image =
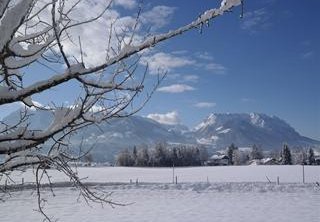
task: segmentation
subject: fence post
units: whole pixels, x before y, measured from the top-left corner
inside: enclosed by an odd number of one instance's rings
[[[280,182],[279,177],[278,175],[277,180],[277,184],[278,186]]]
[[[305,173],[304,164],[302,164],[302,173],[303,179],[302,177],[303,181],[303,185],[305,182]]]
[[[270,179],[266,176],[267,179],[269,183],[272,183]]]
[[[174,173],[175,168],[174,170],[174,165],[173,163],[172,172],[172,182],[174,185],[175,172]]]
[[[175,178],[175,182],[177,185],[178,178],[177,180],[177,175]]]

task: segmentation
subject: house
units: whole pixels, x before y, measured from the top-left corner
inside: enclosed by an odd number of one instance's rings
[[[248,161],[248,165],[261,165],[261,160],[259,159],[255,159]]]
[[[316,156],[315,159],[315,165],[320,165],[320,156]]]
[[[261,159],[261,164],[264,165],[277,165],[280,163],[274,158],[268,157],[270,158],[265,158]]]
[[[219,154],[216,154],[212,156],[208,159],[209,160],[205,162],[204,165],[209,166],[225,166],[229,164],[229,160],[228,156]]]
[[[249,160],[249,165],[277,165],[279,164],[277,160],[274,158],[270,158],[270,157],[268,158],[258,159],[254,159],[250,161]]]

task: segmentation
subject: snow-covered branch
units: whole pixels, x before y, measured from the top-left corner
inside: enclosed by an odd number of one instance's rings
[[[139,94],[145,90],[144,83],[149,67],[138,67],[142,52],[160,43],[193,29],[201,29],[213,19],[229,11],[234,7],[242,3],[242,0],[222,0],[220,7],[206,11],[186,25],[164,33],[153,35],[146,34],[135,39],[135,35],[139,32],[139,24],[140,8],[137,16],[128,27],[112,17],[112,1],[107,1],[95,16],[90,13],[88,18],[77,17],[82,0],[69,1],[63,0],[0,0],[0,109],[4,104],[23,103],[27,108],[21,111],[19,117],[14,124],[0,121],[0,175],[20,167],[48,164],[65,172],[77,185],[82,184],[68,166],[68,159],[72,159],[67,150],[70,136],[79,129],[109,119],[129,116],[140,110],[149,99],[164,77],[165,73],[160,73],[153,86],[138,106],[132,106]],[[84,45],[82,36],[78,36],[76,30],[89,23],[95,22],[105,23],[107,45],[100,46],[105,52],[105,59],[101,63],[90,64],[83,58],[89,50],[84,51],[83,46],[87,49],[93,46]],[[62,107],[53,104],[49,107],[36,105],[31,98],[69,82],[75,83],[82,89],[77,92],[78,98],[70,105]],[[37,115],[37,111],[42,110],[50,113],[53,121],[45,128],[37,129],[30,126],[30,109],[37,110],[31,115]],[[54,71],[47,79],[37,78],[38,73],[29,68],[40,64]],[[85,188],[82,188],[88,198],[100,199]],[[50,144],[44,149],[44,143]],[[70,46],[78,48],[70,50]]]
[[[118,41],[115,49],[111,44],[112,36],[109,36],[108,55],[103,63],[99,65],[86,67],[85,63],[76,59],[80,55],[72,55],[64,49],[64,42],[72,40],[69,31],[73,28],[98,20],[110,9],[111,3],[106,4],[105,8],[98,15],[87,20],[78,21],[72,18],[73,13],[81,1],[77,1],[68,5],[65,0],[39,1],[35,0],[13,1],[5,0],[0,3],[0,84],[0,105],[20,102],[33,107],[32,96],[39,94],[72,80],[78,82],[83,89],[84,93],[70,108],[49,108],[53,116],[53,121],[47,129],[33,130],[21,120],[18,124],[13,127],[1,125],[0,138],[0,154],[10,154],[36,148],[58,134],[68,134],[75,130],[92,123],[114,117],[119,117],[124,110],[132,103],[134,99],[144,88],[143,82],[146,73],[137,81],[133,81],[137,68],[137,59],[131,66],[126,63],[136,55],[140,59],[139,53],[146,49],[153,47],[161,42],[182,34],[192,29],[200,29],[212,19],[221,15],[235,6],[241,4],[241,0],[223,0],[219,8],[207,10],[197,18],[186,25],[165,33],[147,37],[144,41],[138,42],[133,41],[133,35],[137,30],[138,17],[133,27],[134,32],[129,35],[129,41],[125,43],[125,36],[119,36],[116,31],[117,27],[113,27],[115,36]],[[50,65],[51,62],[63,63],[66,67],[65,71],[58,73],[47,79],[35,82],[25,86],[25,78],[19,73],[21,69],[43,59]],[[97,103],[104,104],[97,114],[90,111]],[[114,92],[113,97],[106,96],[110,91]],[[82,58],[81,40],[79,36],[80,52]],[[140,109],[140,107],[130,112],[131,114]],[[111,67],[116,71],[110,72]],[[110,55],[109,50],[113,51]]]

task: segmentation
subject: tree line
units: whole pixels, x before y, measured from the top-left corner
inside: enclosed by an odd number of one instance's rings
[[[116,165],[121,166],[152,167],[161,167],[182,166],[200,166],[207,165],[210,161],[206,147],[193,145],[169,145],[165,143],[157,143],[153,148],[147,147],[137,148],[135,145],[132,150],[126,149],[120,152],[117,156],[116,161]],[[240,149],[232,143],[231,145],[226,148],[225,153],[228,165],[246,165],[250,164],[254,161],[260,161],[265,158],[269,158],[270,163],[261,163],[264,164],[269,164],[290,165],[294,164],[311,165],[315,165],[320,164],[316,160],[313,148],[305,149],[300,148],[298,149],[290,149],[288,145],[285,143],[280,151],[270,151],[272,152],[263,151],[258,145],[253,145],[250,150],[244,151]]]
[[[268,153],[269,152],[263,152],[262,148],[254,144],[249,152],[245,152],[241,151],[238,147],[232,144],[226,149],[225,153],[228,158],[228,165],[244,165],[249,163],[254,160],[261,160],[264,158],[271,158],[274,160],[274,164],[287,165],[297,164],[304,165],[315,165],[319,164],[316,159],[313,148],[305,149],[301,148],[297,149],[290,149],[288,145],[284,144],[280,152],[273,151]]]
[[[204,162],[208,160],[208,155],[207,151],[205,147],[198,146],[184,145],[178,145],[170,146],[164,143],[159,143],[153,148],[148,149],[147,147],[140,148],[138,149],[135,145],[131,152],[127,149],[122,151],[117,155],[116,162],[117,166],[126,166],[149,167],[160,167],[183,166],[199,166],[204,165]]]

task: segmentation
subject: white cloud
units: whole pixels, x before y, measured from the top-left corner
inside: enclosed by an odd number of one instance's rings
[[[311,58],[314,54],[314,52],[312,51],[308,51],[310,52],[306,52],[301,55],[302,58],[305,59]]]
[[[151,9],[151,10],[146,12],[141,15],[141,18],[142,22],[151,24],[152,28],[160,28],[166,25],[170,22],[172,16],[175,10],[175,8],[174,7],[170,7],[161,5],[160,6],[156,6]]]
[[[305,47],[307,47],[311,45],[311,42],[309,40],[305,40],[300,43],[300,44]]]
[[[195,61],[188,58],[175,56],[169,53],[168,53],[159,52],[152,55],[143,56],[141,59],[140,63],[144,65],[148,64],[149,68],[151,74],[156,74],[160,71],[161,72],[169,72],[176,68],[183,67],[187,65],[191,65],[195,63]]]
[[[212,55],[211,55],[207,52],[200,52],[202,53],[197,53],[197,57],[200,59],[201,59],[205,60],[210,61],[214,59]]]
[[[246,12],[244,15],[243,22],[241,25],[241,27],[243,30],[247,30],[251,32],[252,33],[254,33],[261,29],[264,29],[270,26],[271,24],[269,20],[270,17],[269,14],[265,8],[261,8],[250,12]]]
[[[160,114],[156,113],[147,115],[147,117],[156,121],[162,124],[173,125],[179,124],[181,122],[177,111],[173,111],[165,114]]]
[[[195,90],[195,88],[191,86],[184,84],[173,84],[173,85],[161,87],[157,89],[157,91],[169,93],[182,93],[186,91],[191,91]]]
[[[114,4],[120,6],[121,6],[127,9],[132,9],[136,7],[137,6],[137,2],[134,0],[114,0]]]
[[[183,81],[186,82],[197,82],[199,80],[199,76],[195,75],[186,75],[183,77]]]
[[[200,108],[211,108],[216,106],[216,103],[210,102],[201,102],[194,104],[195,107]]]
[[[184,55],[188,54],[188,51],[186,50],[176,50],[178,51],[173,51],[170,53],[177,55]]]
[[[214,58],[210,53],[206,52],[197,52],[195,55],[198,61],[196,65],[197,67],[202,69],[203,68],[209,71],[220,74],[224,74],[226,71],[227,70],[226,67],[221,64],[215,62],[214,59]]]
[[[243,97],[245,98],[241,98],[241,102],[246,103],[255,102],[255,100],[251,98]]]
[[[219,74],[224,74],[226,72],[226,68],[222,65],[217,63],[209,63],[205,65],[205,68],[210,71],[212,71]]]
[[[75,26],[68,31],[69,41],[67,38],[62,42],[64,50],[70,60],[76,58],[79,62],[81,59],[79,41],[79,37],[81,38],[81,42],[84,62],[86,66],[93,66],[101,64],[105,62],[107,58],[107,49],[109,49],[109,56],[112,56],[118,52],[112,51],[118,49],[119,38],[124,38],[125,40],[131,37],[136,19],[136,13],[127,11],[128,9],[132,9],[138,6],[137,0],[115,0],[111,8],[106,11],[99,19],[93,22],[79,26]],[[93,18],[100,14],[107,5],[108,5],[109,1],[103,1],[94,0],[90,1],[81,1],[73,10],[69,16],[74,23],[85,21]],[[150,11],[145,11],[142,15],[141,21],[146,27],[151,26],[156,29],[170,23],[170,16],[174,13],[174,8],[165,6],[154,6]],[[135,33],[134,42],[140,42],[144,39],[142,35],[143,32],[141,23],[136,28]],[[50,23],[51,17],[50,7],[47,9],[40,13],[39,16],[41,20]],[[77,0],[69,0],[65,2],[65,11],[69,10]],[[37,7],[40,8],[44,5],[44,2],[38,0]],[[122,14],[129,14],[132,13],[132,16],[122,16]],[[110,33],[111,33],[110,44],[110,48],[108,46]],[[111,27],[114,29],[111,31]]]
[[[95,113],[96,112],[100,112],[104,110],[105,110],[105,108],[99,105],[93,105],[90,110],[90,111]]]
[[[180,79],[181,78],[181,74],[175,73],[170,73],[165,77],[168,79],[177,80],[175,79]]]
[[[67,32],[71,40],[66,39],[62,42],[64,50],[69,58],[69,59],[76,58],[79,62],[81,58],[79,42],[79,36],[81,39],[84,63],[88,66],[92,66],[104,63],[106,58],[106,51],[108,43],[108,37],[110,33],[111,24],[114,23],[114,27],[122,26],[125,28],[132,26],[132,22],[127,19],[124,22],[119,12],[114,8],[110,8],[105,12],[101,18],[93,22],[74,27]],[[73,10],[69,16],[72,20],[75,23],[88,20],[99,15],[108,4],[108,1],[99,1],[95,0],[93,1],[81,1]],[[40,17],[45,21],[51,21],[51,12],[48,10],[41,13]],[[67,0],[65,6],[65,10],[69,10],[76,1],[74,0]],[[111,45],[116,45],[117,42],[116,38],[112,38]],[[124,32],[118,32],[119,36]],[[132,20],[136,20],[133,17]]]

